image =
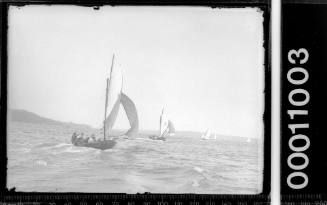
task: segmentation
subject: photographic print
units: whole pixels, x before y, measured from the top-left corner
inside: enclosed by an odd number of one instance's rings
[[[264,140],[265,82],[265,52],[264,43],[263,12],[259,7],[221,8],[178,6],[104,6],[98,8],[63,5],[29,5],[20,7],[10,6],[8,12],[8,82],[7,139],[8,160],[7,187],[26,192],[145,193],[248,194],[260,194],[263,189]]]

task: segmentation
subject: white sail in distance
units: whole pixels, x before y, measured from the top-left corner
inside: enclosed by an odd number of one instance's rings
[[[215,133],[213,134],[210,129],[207,129],[205,133],[201,136],[201,139],[208,140],[213,140],[217,139],[217,134]]]
[[[211,133],[210,129],[207,129],[205,133],[200,137],[203,139],[209,139],[211,135]]]
[[[160,118],[160,134],[161,136],[166,132],[168,131],[168,127],[169,123],[168,118],[164,111],[164,109],[162,109],[162,112]]]
[[[164,110],[163,108],[162,111],[160,118],[160,136],[164,136],[165,137],[167,135],[171,136],[175,134],[175,128],[173,124],[169,119],[167,115]]]

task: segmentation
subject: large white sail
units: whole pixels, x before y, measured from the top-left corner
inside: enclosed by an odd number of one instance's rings
[[[106,136],[108,136],[116,120],[118,114],[120,102],[121,94],[123,83],[123,79],[122,72],[119,66],[114,66],[114,58],[113,56],[109,80],[108,81],[106,97],[107,99],[106,116],[104,124],[106,133]]]
[[[121,103],[125,111],[128,118],[130,125],[130,129],[124,134],[129,137],[130,137],[134,135],[138,132],[139,125],[138,116],[135,104],[133,102],[130,98],[123,93],[121,93]]]
[[[167,116],[164,111],[164,109],[162,109],[162,112],[160,118],[160,136],[164,135],[165,132],[168,132],[169,121]]]

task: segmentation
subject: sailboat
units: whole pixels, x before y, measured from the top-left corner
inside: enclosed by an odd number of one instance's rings
[[[166,140],[166,137],[169,136],[174,136],[175,134],[175,128],[173,124],[168,118],[165,112],[163,107],[161,114],[160,119],[160,126],[159,135],[153,135],[149,136],[150,139],[157,140]]]
[[[135,104],[133,102],[127,95],[122,92],[123,84],[123,77],[121,69],[118,67],[114,67],[114,55],[113,55],[110,73],[110,77],[106,80],[106,94],[104,114],[104,118],[103,127],[100,132],[96,133],[103,136],[94,137],[95,135],[85,138],[83,133],[80,134],[74,133],[72,137],[72,142],[75,146],[90,147],[103,150],[113,148],[116,143],[116,139],[124,136],[128,138],[137,135],[139,125],[138,116]],[[120,105],[122,105],[124,109],[128,119],[130,127],[123,135],[117,136],[112,136],[112,129],[114,125],[117,118]]]
[[[210,129],[207,129],[205,133],[203,135],[202,133],[201,139],[206,140],[212,139],[216,139],[217,137],[217,136],[215,133],[214,135],[212,134]]]

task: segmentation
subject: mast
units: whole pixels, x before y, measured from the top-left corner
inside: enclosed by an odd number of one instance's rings
[[[106,95],[105,106],[104,121],[104,128],[103,126],[104,132],[104,141],[106,138],[106,126],[105,126],[107,114],[108,98],[108,92],[110,85],[110,80],[111,79],[107,78],[106,85]],[[114,59],[114,54],[113,54],[111,66],[110,75],[109,77],[111,78],[112,71],[113,67]]]
[[[164,110],[164,108],[162,108],[162,113],[161,111],[160,119],[159,123],[160,123],[159,129],[160,135],[161,136],[163,132],[162,131],[162,121],[163,119],[162,118]]]
[[[106,96],[105,105],[104,120],[103,125],[104,135],[104,139],[105,141],[106,133],[106,125],[105,127],[106,119],[107,112],[108,96],[109,78],[107,78],[106,83]]]

